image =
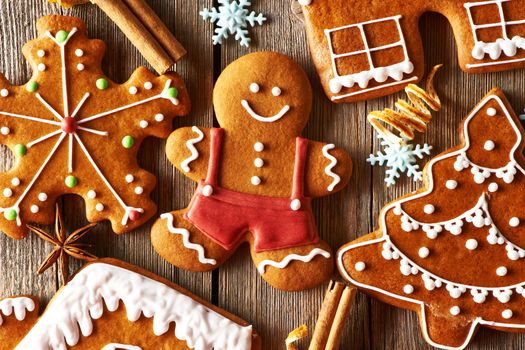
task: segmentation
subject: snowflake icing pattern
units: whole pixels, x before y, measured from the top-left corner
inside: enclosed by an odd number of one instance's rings
[[[155,184],[154,176],[138,167],[136,157],[141,141],[148,136],[167,137],[171,129],[171,121],[174,116],[187,114],[189,107],[189,100],[181,79],[175,73],[157,78],[145,68],[138,69],[126,84],[119,85],[106,78],[100,68],[104,47],[103,42],[87,39],[84,21],[72,17],[48,16],[38,21],[39,38],[24,45],[24,54],[35,68],[34,76],[25,86],[12,86],[0,74],[0,141],[11,149],[19,159],[13,169],[0,175],[0,213],[4,214],[0,221],[0,229],[12,237],[21,238],[26,234],[25,225],[27,221],[48,225],[54,219],[54,203],[60,195],[69,193],[83,196],[89,221],[110,220],[114,231],[118,233],[126,232],[144,223],[154,214],[156,207],[148,196]]]
[[[248,36],[248,23],[252,28],[257,24],[261,26],[266,19],[260,12],[257,16],[254,10],[250,13],[246,7],[251,6],[251,0],[245,0],[233,1],[225,0],[219,0],[219,4],[221,4],[218,9],[212,7],[210,11],[207,8],[200,12],[200,14],[204,20],[209,20],[213,23],[217,24],[213,38],[214,45],[223,43],[223,39],[227,39],[229,35],[235,35],[235,39],[239,41],[241,45],[248,47],[252,40]]]
[[[414,145],[405,143],[401,144],[394,143],[379,135],[377,137],[381,140],[381,144],[384,148],[384,153],[378,151],[377,155],[371,154],[367,161],[374,165],[378,163],[379,166],[387,166],[385,181],[389,187],[396,183],[396,179],[400,177],[401,173],[406,173],[408,177],[412,177],[414,181],[418,181],[422,180],[422,171],[419,170],[419,165],[416,164],[418,158],[423,159],[424,155],[430,155],[432,147],[427,144],[414,146]]]

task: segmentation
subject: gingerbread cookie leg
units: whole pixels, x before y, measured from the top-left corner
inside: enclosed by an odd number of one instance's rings
[[[151,234],[152,243],[156,251],[165,259],[171,263],[181,268],[188,270],[203,272],[212,270],[218,267],[228,259],[235,252],[226,250],[209,238],[184,218],[187,210],[182,210],[169,213],[162,214],[161,219],[154,224]]]

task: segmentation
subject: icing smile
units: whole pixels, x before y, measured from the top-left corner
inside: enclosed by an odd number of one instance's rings
[[[290,110],[290,106],[289,105],[285,105],[280,111],[280,112],[273,116],[269,117],[265,117],[258,114],[254,111],[246,100],[242,100],[241,103],[242,105],[251,117],[261,122],[271,123],[279,120]]]

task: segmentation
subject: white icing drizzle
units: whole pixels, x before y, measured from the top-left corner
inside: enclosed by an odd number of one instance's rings
[[[2,316],[10,316],[14,313],[15,317],[18,321],[22,321],[25,319],[27,311],[31,312],[35,310],[35,304],[33,300],[29,298],[25,297],[18,297],[14,298],[7,298],[0,301],[0,326],[3,322]]]
[[[266,123],[270,123],[275,122],[279,120],[290,110],[290,106],[289,105],[285,105],[278,113],[273,116],[267,117],[262,116],[256,113],[251,107],[248,101],[242,99],[241,104],[250,116],[256,120],[262,122]]]
[[[466,152],[462,152],[462,153],[458,155],[454,164],[454,169],[459,172],[470,167],[476,183],[481,184],[493,174],[495,174],[497,178],[503,179],[505,183],[512,183],[517,172],[517,168],[518,166],[517,162],[513,159],[504,167],[496,169],[488,168],[477,165],[470,161],[467,156]],[[518,169],[523,172],[522,168]]]
[[[303,6],[307,6],[311,4],[312,0],[298,0],[299,4]]]
[[[372,20],[365,22],[347,25],[331,29],[325,29],[325,34],[327,38],[331,58],[333,78],[329,82],[331,92],[335,94],[340,93],[343,87],[352,88],[357,83],[361,89],[366,89],[370,81],[374,80],[379,83],[385,83],[390,77],[400,84],[403,79],[404,74],[411,74],[414,70],[414,66],[409,57],[405,39],[400,23],[401,15],[395,16]],[[399,41],[381,46],[377,47],[370,47],[365,30],[365,26],[389,21],[393,21],[396,25],[399,36]],[[335,53],[332,41],[332,33],[346,30],[356,28],[359,30],[364,49],[343,53]],[[354,56],[366,54],[369,66],[368,70],[363,71],[343,76],[340,75],[337,68],[337,60],[342,58]],[[372,56],[375,51],[382,51],[400,46],[403,50],[404,58],[401,62],[384,67],[375,67]],[[391,85],[390,84],[385,84],[374,88],[381,89]],[[346,95],[332,98],[332,100],[353,95],[351,93]]]
[[[193,126],[192,131],[198,135],[196,138],[191,139],[186,142],[186,146],[189,151],[190,149],[191,155],[191,156],[181,162],[181,168],[182,168],[184,172],[190,172],[191,170],[189,164],[195,160],[199,158],[199,153],[195,146],[195,144],[197,144],[201,142],[204,138],[204,134],[197,126]]]
[[[199,261],[202,264],[216,265],[217,263],[215,259],[210,259],[205,257],[205,252],[203,246],[195,243],[190,243],[190,234],[188,230],[181,228],[177,228],[173,226],[174,220],[174,216],[170,213],[166,213],[161,215],[161,219],[167,219],[167,227],[169,232],[173,234],[177,234],[182,236],[184,247],[197,252]]]
[[[252,326],[244,327],[219,314],[188,296],[162,283],[123,268],[103,263],[94,263],[84,268],[64,287],[59,291],[37,323],[18,345],[17,350],[33,350],[62,349],[79,344],[81,336],[89,337],[94,329],[92,320],[102,318],[105,307],[110,312],[118,310],[120,300],[125,308],[128,320],[135,323],[142,316],[153,319],[153,333],[159,337],[169,331],[170,323],[175,323],[174,336],[186,342],[189,348],[199,350],[247,350],[251,348]]]
[[[116,343],[112,343],[104,346],[101,350],[142,350],[140,347],[132,345]]]
[[[282,260],[278,262],[271,260],[264,260],[258,264],[258,270],[260,274],[264,274],[267,266],[271,266],[279,269],[283,269],[287,267],[292,261],[300,261],[304,263],[307,263],[311,261],[317,256],[322,256],[327,259],[330,258],[331,254],[324,250],[319,248],[315,248],[308,253],[310,254],[305,255],[291,254],[287,256]]]
[[[332,192],[336,186],[340,183],[341,179],[339,175],[335,174],[332,170],[336,166],[338,162],[336,158],[329,153],[329,151],[335,148],[335,144],[326,144],[322,149],[323,156],[329,160],[330,160],[330,164],[325,168],[325,174],[333,178],[333,179],[332,183],[327,187],[328,192]]]

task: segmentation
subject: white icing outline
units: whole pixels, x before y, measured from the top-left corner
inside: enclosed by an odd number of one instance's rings
[[[425,302],[390,292],[374,286],[361,283],[351,278],[343,263],[343,258],[344,254],[353,249],[383,242],[390,243],[386,222],[386,214],[391,210],[403,203],[420,198],[432,193],[434,185],[433,175],[428,180],[428,187],[425,191],[410,197],[405,198],[389,204],[383,209],[380,217],[381,225],[382,237],[368,241],[349,245],[339,251],[336,261],[339,269],[343,277],[358,287],[386,295],[392,298],[419,305],[422,308],[420,312],[423,334],[429,344],[436,347],[449,350],[464,349],[470,342],[478,325],[484,325],[494,327],[517,329],[525,329],[525,324],[515,324],[490,321],[478,317],[473,321],[466,340],[463,344],[458,347],[452,347],[436,343],[428,336],[428,327],[425,312]],[[516,143],[510,153],[510,159],[515,162],[518,169],[525,174],[525,172],[519,163],[516,162],[514,155],[520,146],[522,141],[522,135],[509,112],[500,97],[496,95],[491,95],[482,100],[478,105],[465,120],[463,128],[464,141],[465,146],[459,150],[433,158],[427,165],[427,174],[432,174],[432,169],[435,163],[448,158],[454,157],[466,151],[470,146],[470,140],[468,130],[469,123],[474,116],[491,100],[495,100],[504,112],[510,124],[513,128],[518,138]],[[525,285],[525,282],[511,286],[511,288],[515,288]],[[492,290],[503,290],[509,288],[503,287],[501,288],[486,288]],[[459,284],[450,282],[452,285],[459,286]]]
[[[245,100],[241,100],[241,104],[251,117],[257,120],[258,121],[266,123],[270,123],[275,122],[279,120],[290,110],[290,106],[289,105],[285,105],[276,115],[269,117],[264,117],[260,115],[253,111],[253,110],[249,104],[249,102]]]
[[[91,264],[82,269],[68,284],[59,290],[43,314],[15,349],[20,350],[34,350],[63,349],[77,345],[81,338],[91,336],[94,329],[93,321],[102,317],[106,309],[110,312],[116,311],[121,301],[125,308],[128,320],[133,323],[142,317],[152,318],[152,332],[157,336],[165,335],[170,329],[170,324],[175,323],[175,329],[172,334],[178,339],[186,342],[189,348],[199,350],[247,350],[251,348],[252,336],[252,326],[242,326],[198,302],[193,298],[160,282],[127,269],[101,262]]]
[[[304,263],[307,263],[313,260],[315,257],[320,255],[327,259],[331,257],[330,253],[324,250],[319,248],[315,248],[308,253],[310,254],[305,255],[291,254],[287,256],[282,260],[278,262],[271,260],[265,260],[261,261],[258,265],[258,272],[262,275],[264,274],[267,266],[271,266],[279,269],[283,269],[289,265],[293,261],[300,261]]]
[[[336,166],[338,162],[336,158],[330,154],[329,155],[329,151],[334,149],[336,145],[332,144],[326,144],[322,149],[323,156],[329,160],[330,160],[330,164],[325,168],[325,174],[333,178],[333,182],[327,187],[328,192],[332,192],[336,186],[340,183],[341,179],[339,175],[338,175],[332,171],[335,166]]]
[[[196,126],[192,126],[192,131],[198,135],[196,138],[191,139],[186,142],[186,146],[191,152],[191,156],[181,162],[181,167],[186,173],[191,171],[189,164],[195,160],[199,158],[199,153],[197,149],[196,149],[194,145],[199,143],[204,139],[204,135],[202,131]]]
[[[138,346],[125,344],[115,343],[111,343],[106,345],[100,350],[142,350],[142,348]]]
[[[217,260],[213,259],[206,258],[205,253],[203,246],[195,243],[190,243],[190,232],[186,229],[173,227],[174,218],[171,213],[165,213],[160,216],[161,219],[167,219],[167,225],[168,231],[172,234],[182,235],[183,245],[188,249],[193,250],[197,252],[199,261],[202,264],[217,265]]]
[[[381,85],[366,89],[342,95],[334,96],[331,97],[331,100],[334,101],[342,99],[349,97],[367,93],[373,91],[379,90],[393,86],[405,84],[419,80],[419,76],[415,76],[408,79]]]
[[[15,318],[19,321],[23,321],[26,317],[27,311],[32,312],[35,310],[35,304],[33,300],[29,298],[25,297],[15,297],[11,298],[7,298],[0,301],[0,327],[3,323],[3,319],[2,316],[11,316],[14,312]]]

